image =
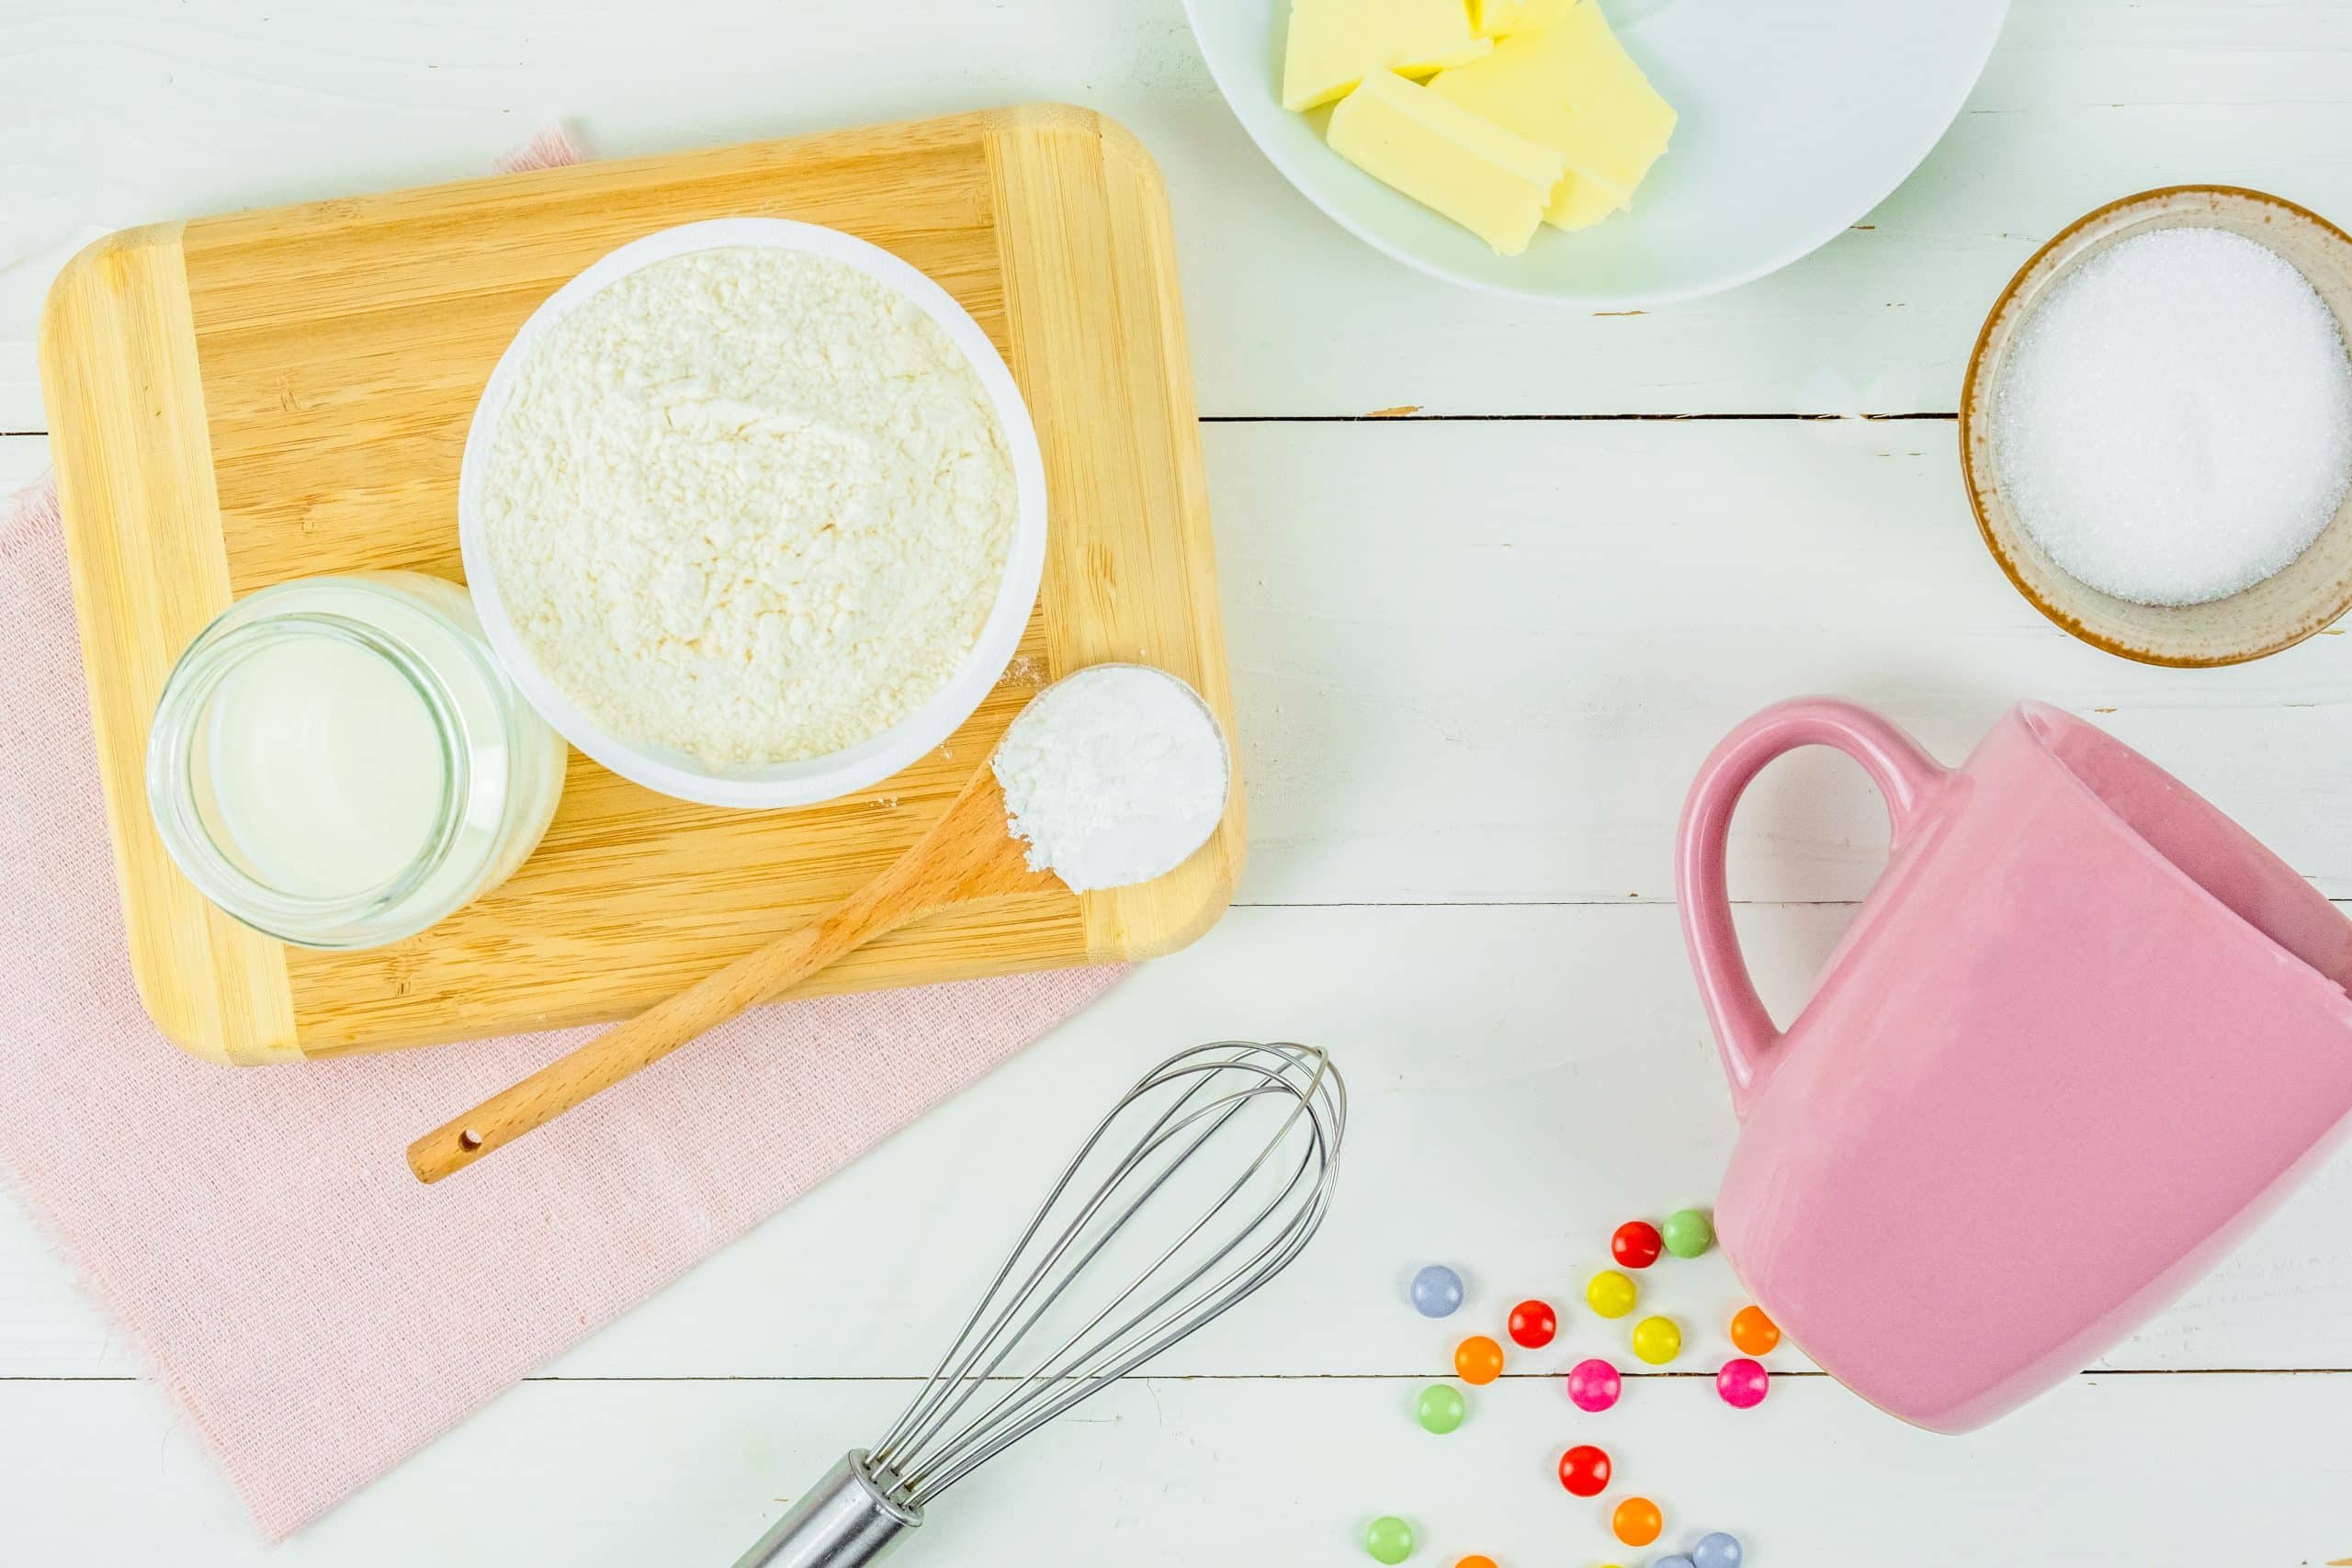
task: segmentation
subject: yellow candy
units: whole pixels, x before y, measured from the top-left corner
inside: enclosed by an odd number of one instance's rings
[[[1604,1270],[1593,1276],[1586,1289],[1586,1299],[1592,1310],[1602,1317],[1613,1319],[1624,1316],[1634,1309],[1638,1297],[1637,1288],[1628,1275],[1615,1270]]]
[[[1654,1316],[1645,1319],[1634,1328],[1631,1348],[1637,1358],[1651,1365],[1662,1365],[1674,1359],[1680,1350],[1681,1337],[1678,1325],[1671,1319],[1661,1316]]]

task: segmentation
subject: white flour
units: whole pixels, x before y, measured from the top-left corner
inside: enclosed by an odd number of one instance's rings
[[[676,748],[714,767],[801,760],[850,748],[890,728],[948,682],[986,622],[1003,573],[1017,502],[1004,442],[977,375],[942,329],[884,284],[840,262],[771,247],[729,247],[682,255],[633,272],[563,319],[533,347],[491,443],[482,502],[490,558],[509,616],[550,680],[594,721],[627,739]]]
[[[1027,863],[1034,870],[1050,870],[1075,891],[1129,886],[1171,871],[1209,839],[1222,817],[1229,782],[1229,762],[1221,728],[1204,702],[1181,679],[1145,666],[1113,664],[1085,669],[1045,689],[1012,723],[994,756],[993,768],[1005,795],[1012,834],[1030,843]]]

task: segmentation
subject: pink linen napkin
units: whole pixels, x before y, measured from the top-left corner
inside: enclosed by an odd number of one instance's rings
[[[0,1158],[17,1193],[167,1388],[270,1538],[293,1530],[398,1462],[534,1369],[640,1301],[1082,1007],[1119,977],[1114,966],[782,1004],[739,1021],[458,1178],[427,1189],[406,1172],[407,1141],[578,1043],[582,1031],[275,1067],[224,1068],[183,1055],[149,1023],[132,987],[110,861],[54,490],[43,482],[0,522]],[[545,133],[502,166],[547,166],[580,157],[561,133]]]

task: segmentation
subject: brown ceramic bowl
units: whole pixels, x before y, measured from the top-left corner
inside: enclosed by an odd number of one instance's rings
[[[1994,304],[1969,360],[1958,422],[1962,469],[1984,544],[2020,592],[2047,617],[2074,635],[2109,652],[2152,664],[2197,668],[2237,663],[2277,652],[2315,634],[2352,607],[2352,494],[2300,558],[2274,575],[2228,597],[2189,606],[2154,606],[2120,599],[2086,585],[2056,566],[2018,522],[2002,493],[1992,453],[1992,406],[2016,332],[2049,290],[2088,257],[2125,238],[2165,227],[2220,227],[2264,244],[2299,269],[2333,310],[2348,344],[2352,342],[2352,237],[2300,206],[2261,192],[2230,186],[2182,186],[2148,191],[2102,206],[2063,230],[2025,264]]]

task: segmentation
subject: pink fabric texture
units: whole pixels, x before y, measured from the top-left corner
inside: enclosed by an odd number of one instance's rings
[[[577,1043],[581,1031],[277,1067],[231,1069],[185,1056],[144,1016],[128,967],[53,488],[44,482],[0,520],[0,1157],[16,1190],[174,1396],[269,1537],[295,1529],[1070,1015],[1118,978],[1114,966],[777,1005],[738,1021],[458,1178],[427,1189],[402,1163],[408,1140]],[[541,166],[577,158],[568,142],[542,138],[522,152]]]

